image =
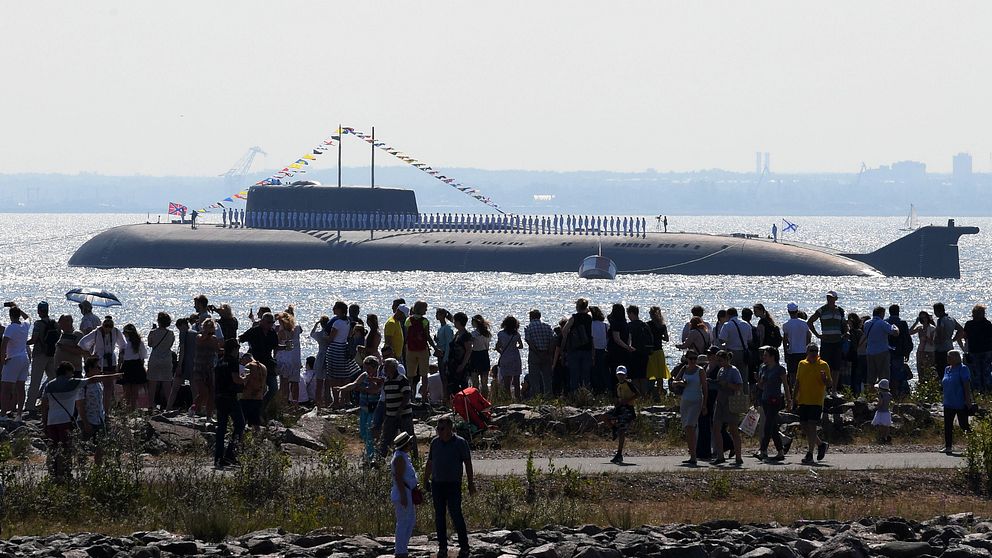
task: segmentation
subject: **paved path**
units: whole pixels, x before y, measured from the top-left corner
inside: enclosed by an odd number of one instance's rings
[[[745,458],[742,470],[764,471],[812,469],[818,471],[923,468],[956,468],[964,465],[964,458],[958,452],[951,456],[936,452],[924,453],[884,453],[846,454],[828,453],[824,461],[811,465],[801,465],[802,455],[789,454],[783,463],[762,463],[751,457]],[[552,459],[555,466],[566,466],[584,473],[641,473],[727,470],[739,470],[730,462],[716,467],[703,462],[696,467],[689,467],[682,463],[684,456],[650,456],[646,457],[627,457],[623,466],[611,464],[608,457],[565,457]],[[526,471],[527,459],[484,459],[473,461],[475,473],[482,475],[523,475]],[[537,467],[547,470],[548,459],[535,458],[534,462]]]

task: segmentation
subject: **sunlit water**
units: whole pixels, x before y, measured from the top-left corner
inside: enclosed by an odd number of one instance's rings
[[[984,232],[962,238],[960,246],[963,276],[960,280],[872,277],[820,277],[798,276],[768,278],[731,276],[621,275],[614,281],[584,281],[572,273],[528,275],[506,273],[364,272],[231,270],[192,269],[180,270],[123,269],[107,270],[68,267],[66,263],[76,248],[97,232],[112,226],[145,221],[145,215],[92,214],[0,214],[0,229],[5,233],[0,243],[0,297],[32,308],[42,298],[53,303],[53,315],[76,309],[64,301],[64,292],[79,286],[94,286],[116,293],[125,305],[112,311],[120,324],[131,322],[146,330],[160,309],[177,317],[192,312],[191,297],[203,292],[215,303],[227,302],[234,306],[243,322],[249,308],[264,305],[279,309],[294,303],[304,325],[311,325],[320,314],[328,314],[335,299],[360,303],[364,313],[373,312],[386,319],[392,298],[403,297],[411,303],[418,298],[453,311],[482,314],[497,324],[508,313],[523,319],[530,308],[540,308],[549,321],[568,314],[575,298],[583,295],[602,307],[616,301],[648,307],[658,304],[672,322],[683,323],[692,304],[700,303],[709,310],[763,302],[781,320],[786,303],[793,300],[808,309],[820,304],[827,289],[839,291],[842,307],[866,312],[876,304],[900,303],[910,321],[917,311],[937,301],[945,301],[952,316],[965,317],[976,302],[988,302],[992,293],[992,242],[987,231],[992,230],[992,218],[959,219],[958,225],[978,225]],[[868,252],[901,236],[902,218],[870,217],[796,217],[800,233],[792,238],[849,252]],[[773,220],[767,217],[669,216],[669,230],[714,233],[748,232],[766,234]],[[209,267],[210,253],[192,253],[190,263]],[[946,223],[946,218],[923,218],[921,223]]]

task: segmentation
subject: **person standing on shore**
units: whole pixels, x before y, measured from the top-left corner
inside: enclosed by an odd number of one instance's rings
[[[813,340],[813,335],[809,330],[809,324],[799,316],[799,305],[791,301],[786,308],[789,312],[789,319],[782,326],[782,345],[785,349],[785,369],[789,374],[789,386],[794,385],[796,381],[796,372],[799,368],[799,362],[806,357],[806,349]]]
[[[469,375],[473,386],[480,390],[483,396],[489,398],[489,374],[491,363],[489,352],[492,335],[491,326],[483,316],[476,314],[471,319],[472,328],[471,332],[473,343],[469,365],[470,371]]]
[[[968,350],[967,356],[972,376],[972,383],[979,391],[987,391],[992,385],[992,379],[990,375],[992,371],[992,323],[986,318],[986,306],[979,304],[972,307],[972,319],[966,322],[963,328]]]
[[[263,365],[267,373],[266,382],[267,389],[263,401],[263,406],[273,399],[278,391],[278,374],[274,357],[274,352],[279,344],[278,337],[274,329],[275,319],[271,312],[267,311],[262,313],[258,324],[250,328],[237,338],[240,343],[248,343],[249,349],[255,360]],[[262,312],[262,307],[258,310]]]
[[[885,309],[880,306],[873,309],[872,318],[864,324],[862,342],[865,347],[868,367],[866,383],[872,385],[882,379],[890,379],[891,373],[889,343],[890,336],[895,336],[899,334],[898,328],[885,321]]]
[[[836,304],[838,297],[837,293],[833,290],[826,292],[826,303],[815,311],[806,321],[813,336],[819,339],[822,347],[818,349],[818,354],[828,365],[831,372],[833,373],[831,391],[836,394],[841,369],[843,365],[843,342],[848,333],[845,311]],[[817,331],[815,325],[818,320],[822,331]]]
[[[348,392],[357,389],[359,393],[359,435],[364,443],[365,452],[363,458],[364,463],[372,463],[376,456],[374,431],[373,424],[376,408],[380,400],[380,395],[382,391],[384,378],[380,374],[380,363],[379,358],[373,355],[368,355],[363,360],[363,366],[364,370],[353,382],[333,389],[339,392]],[[335,398],[341,397],[336,394]]]
[[[764,346],[761,351],[762,364],[757,374],[757,382],[756,386],[759,391],[759,401],[764,413],[762,430],[758,458],[762,460],[770,459],[767,452],[770,440],[774,443],[777,453],[771,460],[776,461],[783,461],[785,457],[783,438],[779,431],[779,412],[784,408],[791,408],[791,397],[789,391],[787,371],[780,363],[780,356],[777,348],[769,346]]]
[[[101,359],[101,370],[106,373],[118,373],[118,365],[117,358],[118,353],[123,353],[125,346],[125,340],[121,331],[115,327],[113,318],[108,315],[104,319],[100,327],[85,335],[79,342],[79,346],[93,355]],[[115,398],[115,384],[113,380],[103,379],[104,393],[104,407],[105,413],[109,414]]]
[[[394,557],[399,558],[406,558],[408,554],[408,544],[414,530],[416,522],[416,508],[412,499],[412,493],[418,482],[417,476],[410,457],[410,449],[416,447],[416,439],[407,432],[401,432],[391,440],[394,447],[394,451],[390,466],[392,485],[390,497],[394,508],[396,519],[394,546]]]
[[[738,426],[741,419],[740,415],[731,411],[730,402],[730,397],[744,388],[744,379],[742,373],[733,363],[733,354],[725,349],[717,352],[716,359],[719,369],[715,382],[717,389],[716,405],[713,416],[712,438],[716,457],[710,464],[717,465],[727,462],[723,455],[724,451],[722,433],[724,426],[728,429],[733,445],[733,452],[737,467],[743,465],[740,430]]]
[[[933,305],[934,315],[936,319],[935,326],[935,367],[938,373],[946,368],[948,364],[948,352],[952,350],[956,341],[962,349],[963,328],[955,319],[947,314],[943,303],[939,302]]]
[[[916,365],[919,382],[926,382],[939,377],[939,371],[935,372],[934,366],[935,358],[935,334],[936,328],[932,317],[927,311],[921,311],[910,330],[910,334],[918,336],[916,358]]]
[[[214,468],[220,468],[237,464],[237,450],[245,429],[245,418],[237,395],[244,390],[246,380],[241,371],[240,345],[236,339],[229,339],[224,342],[224,355],[215,373],[215,407],[217,411],[217,422],[214,457]],[[233,421],[233,429],[230,440],[225,447],[228,420]]]
[[[816,451],[818,461],[823,459],[828,448],[828,444],[820,439],[816,432],[822,416],[823,405],[827,389],[832,385],[831,378],[831,370],[829,364],[820,358],[818,345],[810,344],[807,349],[807,357],[799,364],[793,400],[796,406],[800,422],[808,443],[807,452],[802,461],[803,464],[814,464],[813,452]]]
[[[257,361],[250,352],[246,352],[240,358],[239,374],[243,371],[244,383],[239,396],[239,403],[247,426],[251,426],[256,432],[260,429],[263,400],[266,390],[267,372],[264,365]]]
[[[463,468],[468,480],[467,487],[470,495],[474,495],[476,491],[470,448],[466,440],[455,434],[451,418],[446,416],[439,419],[436,428],[437,436],[432,440],[424,470],[425,488],[430,491],[434,505],[435,523],[439,545],[438,556],[447,556],[448,548],[447,523],[446,514],[450,516],[456,531],[459,545],[459,557],[468,557],[470,552],[467,530],[461,507],[462,493],[462,474]]]
[[[45,300],[37,304],[38,319],[34,323],[31,336],[27,344],[31,347],[31,362],[30,383],[27,394],[26,410],[31,411],[36,409],[38,397],[42,383],[52,379],[57,363],[54,358],[55,352],[60,334],[57,323],[49,317],[49,305]]]
[[[27,346],[31,325],[25,321],[30,317],[15,305],[9,307],[9,316],[10,322],[4,330],[2,340],[0,344],[0,358],[3,362],[2,375],[0,385],[0,411],[7,413],[14,413],[17,418],[24,409],[25,393],[25,384],[28,378],[30,363]]]
[[[417,458],[417,445],[413,427],[412,402],[412,390],[407,377],[399,373],[399,362],[394,358],[386,358],[383,363],[385,374],[385,380],[383,384],[384,402],[384,419],[381,437],[381,455],[386,457],[389,442],[399,433],[404,432],[410,435],[413,441],[411,446],[413,457]]]
[[[528,370],[527,377],[530,387],[530,396],[536,395],[549,396],[551,392],[553,348],[553,331],[550,325],[542,321],[542,313],[535,308],[529,311],[529,323],[524,329],[524,337],[528,347]]]
[[[163,401],[167,404],[171,391],[174,372],[173,367],[173,347],[175,343],[175,335],[171,329],[172,317],[167,313],[159,311],[156,321],[156,326],[147,334],[147,345],[151,348],[147,366],[147,391],[149,400],[148,404],[150,411],[155,409],[158,392],[161,387]]]
[[[565,351],[564,356],[564,363],[567,368],[569,391],[573,391],[581,385],[589,386],[594,350],[592,340],[591,327],[592,319],[588,312],[590,302],[584,298],[578,298],[575,304],[575,312],[562,328],[562,337]]]
[[[968,367],[962,363],[963,355],[960,350],[950,350],[946,356],[948,363],[944,370],[941,382],[944,417],[944,453],[951,454],[953,449],[953,423],[956,416],[960,427],[965,432],[971,432],[968,415],[974,404],[974,400],[971,388],[971,373]]]
[[[92,304],[88,301],[85,300],[78,305],[81,313],[80,330],[84,336],[100,326],[101,323],[100,319],[94,314]]]
[[[405,364],[414,394],[419,390],[422,400],[426,401],[428,389],[427,380],[429,373],[431,350],[436,350],[437,347],[430,333],[430,323],[426,316],[428,305],[423,301],[416,301],[413,306],[410,316],[404,322],[406,334],[404,339],[406,354]]]
[[[698,364],[701,357],[703,366],[707,364],[707,355],[698,355],[694,350],[688,350],[685,355],[685,363],[681,365],[672,381],[672,391],[681,394],[680,405],[680,413],[682,425],[685,433],[690,458],[682,463],[692,466],[697,465],[697,426],[701,416],[706,415],[706,397],[708,390],[705,370]]]

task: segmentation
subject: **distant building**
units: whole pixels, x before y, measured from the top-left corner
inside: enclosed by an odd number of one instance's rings
[[[921,162],[913,161],[900,161],[891,164],[891,174],[893,179],[897,181],[907,182],[926,179],[926,164]]]
[[[763,167],[762,166],[762,152],[755,152],[755,174],[758,175],[762,174]]]
[[[764,164],[762,170],[764,172],[769,173],[771,172],[770,165],[770,153],[766,152],[762,155],[764,155]]]
[[[973,177],[973,160],[970,154],[962,152],[953,157],[953,172],[952,174],[954,183],[964,184],[972,182]]]

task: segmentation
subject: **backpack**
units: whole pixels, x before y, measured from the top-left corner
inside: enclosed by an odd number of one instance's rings
[[[57,344],[61,336],[61,333],[55,321],[49,318],[49,319],[40,320],[45,324],[45,330],[40,336],[45,348],[45,354],[50,357],[54,356],[55,354]]]
[[[425,351],[428,347],[428,334],[427,326],[425,325],[426,319],[422,317],[417,317],[409,320],[409,325],[406,332],[406,346],[408,351]]]
[[[777,348],[781,347],[783,340],[781,330],[778,325],[772,324],[767,322],[763,324],[764,328],[764,343],[765,345]]]
[[[653,336],[648,326],[641,320],[629,322],[631,340],[636,352],[642,354],[651,353],[654,347],[654,341]]]
[[[578,348],[588,344],[591,340],[588,332],[584,326],[573,320],[573,324],[569,332],[569,337],[566,341],[567,350],[577,350]]]

